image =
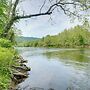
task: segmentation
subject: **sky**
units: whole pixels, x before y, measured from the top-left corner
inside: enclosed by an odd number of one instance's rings
[[[71,22],[69,17],[64,14],[62,10],[61,12],[52,12],[54,13],[50,16],[46,15],[48,16],[33,17],[35,18],[33,18],[21,20],[17,23],[16,22],[15,27],[19,29],[20,31],[21,29],[22,35],[22,36],[29,37],[36,37],[40,38],[47,35],[55,35],[61,32],[65,29],[67,28],[68,30],[68,28],[76,26],[77,24],[81,24],[76,20],[73,22]],[[18,10],[20,13],[20,15],[23,14],[24,11],[25,14],[38,13],[40,8],[39,9],[40,5],[44,4],[42,2],[42,0],[35,0],[37,1],[31,0],[25,0],[18,5]],[[47,5],[45,9],[49,8],[47,7]]]

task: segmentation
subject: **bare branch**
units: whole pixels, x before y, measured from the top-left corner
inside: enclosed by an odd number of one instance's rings
[[[16,16],[14,19],[14,20],[21,19],[29,18],[39,16],[43,16],[52,14],[52,12],[45,12],[47,13],[42,13],[29,15],[20,16]]]
[[[52,0],[47,0],[50,2],[50,6],[49,7],[46,11],[42,12],[41,12],[43,8],[44,6],[45,8],[46,0],[44,0],[44,2],[40,9],[40,12],[35,14],[25,15],[24,14],[20,16],[18,15],[16,15],[16,9],[18,4],[20,0],[15,0],[15,2],[12,9],[11,14],[12,12],[10,20],[8,22],[5,27],[4,31],[6,32],[4,33],[8,33],[8,32],[12,26],[15,21],[21,19],[30,18],[40,16],[51,15],[53,11],[57,8],[59,8],[59,9],[64,11],[64,15],[65,14],[69,16],[74,15],[72,16],[81,17],[77,14],[77,10],[76,10],[78,5],[78,7],[82,7],[85,11],[85,9],[88,9],[86,4],[82,3],[78,0],[69,0],[69,2],[65,0],[66,1],[62,0],[56,0],[56,2],[55,2]],[[69,10],[71,9],[67,7],[70,5],[72,6],[73,4],[75,11],[76,12]],[[6,38],[6,35],[5,36]]]
[[[60,5],[59,5],[64,12],[64,14],[67,14],[65,9]]]
[[[44,2],[40,9],[40,13],[36,14],[27,15],[19,16],[15,16],[15,11],[18,4],[19,0],[16,0],[15,4],[14,4],[12,16],[13,14],[14,18],[13,20],[21,19],[34,17],[44,15],[48,15],[52,14],[53,10],[55,10],[56,7],[60,7],[64,12],[66,15],[67,13],[65,12],[69,12],[70,14],[70,11],[65,9],[63,6],[68,4],[69,6],[69,4],[72,5],[81,5],[79,3],[71,2],[61,2],[61,0],[58,1],[56,0],[56,3],[50,6],[48,10],[46,12],[42,13],[41,12],[41,11],[44,6],[46,2],[46,0],[44,0]],[[74,13],[72,11],[71,13],[74,15]]]
[[[44,0],[44,2],[40,9],[39,13],[41,13],[42,9],[44,6],[46,2],[46,0]]]
[[[65,9],[63,6],[59,5],[56,5],[62,8],[61,9],[63,10],[64,14],[69,15],[68,16],[72,15],[75,16],[79,18],[80,16],[76,14],[74,13],[76,12],[72,12],[68,9]],[[68,13],[69,13],[70,14],[68,14]]]

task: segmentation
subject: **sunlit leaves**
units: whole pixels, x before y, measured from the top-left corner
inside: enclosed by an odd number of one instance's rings
[[[7,0],[0,0],[0,36],[2,34],[4,26],[5,26],[5,23],[7,19],[6,13],[7,5]]]
[[[42,39],[36,41],[32,41],[30,42],[26,44],[25,43],[26,47],[27,45],[28,44],[28,46],[40,46],[51,47],[85,47],[83,46],[87,47],[90,46],[90,32],[88,28],[88,24],[90,23],[86,22],[88,23],[84,23],[82,26],[78,25],[73,28],[67,29],[66,29],[62,32],[57,35],[53,36],[47,35],[47,36],[42,38]]]

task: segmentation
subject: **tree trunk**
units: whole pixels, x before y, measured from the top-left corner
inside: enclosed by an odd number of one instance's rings
[[[8,33],[12,26],[15,20],[16,19],[11,19],[6,25],[4,29],[3,37],[6,38]]]

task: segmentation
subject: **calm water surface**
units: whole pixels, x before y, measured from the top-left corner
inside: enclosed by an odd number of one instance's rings
[[[25,81],[18,85],[18,86],[20,89],[18,90],[90,90],[90,50],[88,49],[67,49],[49,48],[36,48],[24,47],[22,47],[17,48],[19,52],[23,57],[24,59],[28,60],[27,66],[30,67],[31,67],[31,71],[29,72],[29,76]]]

